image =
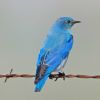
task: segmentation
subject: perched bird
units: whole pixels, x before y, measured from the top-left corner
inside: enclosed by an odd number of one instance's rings
[[[49,31],[45,40],[41,49],[40,50],[39,57],[38,55],[37,65],[35,81],[34,82],[36,86],[35,88],[35,92],[40,92],[49,76],[50,76],[52,72],[57,71],[60,75],[61,73],[63,74],[62,70],[64,67],[66,63],[71,49],[73,44],[73,36],[71,31],[71,27],[76,23],[80,23],[80,21],[76,21],[74,20],[70,17],[60,17],[53,25]]]

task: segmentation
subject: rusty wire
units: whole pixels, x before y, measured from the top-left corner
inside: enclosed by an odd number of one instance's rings
[[[64,78],[62,79],[69,78],[84,78],[88,79],[86,78],[100,79],[100,75],[87,75],[73,74],[62,75],[56,74],[52,74],[51,77],[48,78],[52,79],[55,78],[55,82],[58,78]],[[12,74],[13,69],[11,69],[9,74],[0,74],[0,78],[5,78],[5,82],[8,80],[6,79],[13,78],[32,78],[36,76],[32,74]]]
[[[0,74],[0,78],[20,78],[18,77],[26,78],[30,78],[35,77],[35,75],[29,74]],[[79,78],[93,78],[100,79],[100,75],[87,75],[73,74],[68,74],[64,76],[67,78],[76,78],[74,77]],[[52,74],[52,78],[62,78],[64,77],[60,75],[59,77],[59,74]]]

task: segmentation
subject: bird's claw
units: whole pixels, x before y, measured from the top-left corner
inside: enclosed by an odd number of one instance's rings
[[[62,73],[59,72],[58,77],[56,77],[55,81],[57,81],[59,77],[64,79],[62,80],[65,80],[65,73],[64,72]]]
[[[59,73],[59,77],[62,77],[64,81],[65,79],[65,73],[63,72],[64,73]]]
[[[64,81],[65,79],[65,73],[64,72],[62,73],[58,72],[60,73],[55,77],[55,81],[59,80],[57,79],[59,78],[63,78]],[[53,79],[54,77],[54,75],[50,74],[49,77],[49,79]]]
[[[54,77],[54,75],[50,74],[49,77],[49,79],[53,79]],[[56,77],[55,80],[56,81],[57,81],[59,77]],[[59,76],[59,74],[57,75]]]
[[[58,80],[58,76],[55,80],[56,82]]]

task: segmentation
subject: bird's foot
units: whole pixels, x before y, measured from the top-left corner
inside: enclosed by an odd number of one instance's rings
[[[63,72],[64,73],[59,72],[59,73],[55,80],[56,82],[58,79],[59,78],[63,78],[64,81],[65,79],[65,73]]]
[[[51,73],[49,76],[49,79],[53,79],[53,75]]]
[[[62,73],[60,72],[55,76],[52,74],[49,75],[49,79],[51,79],[55,78],[55,81],[57,81],[59,77],[60,78],[64,78],[62,79],[65,80],[65,73],[64,72]]]
[[[65,79],[65,73],[63,72],[64,73],[59,72],[59,77],[63,78],[64,81]]]
[[[51,79],[55,78],[55,81],[57,81],[59,77],[59,74],[56,75],[58,76],[56,76],[52,74],[50,74],[49,77],[49,79]]]

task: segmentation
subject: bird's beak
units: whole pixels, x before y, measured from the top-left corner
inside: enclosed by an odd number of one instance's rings
[[[76,20],[72,21],[72,24],[81,23],[81,21],[74,21]]]

